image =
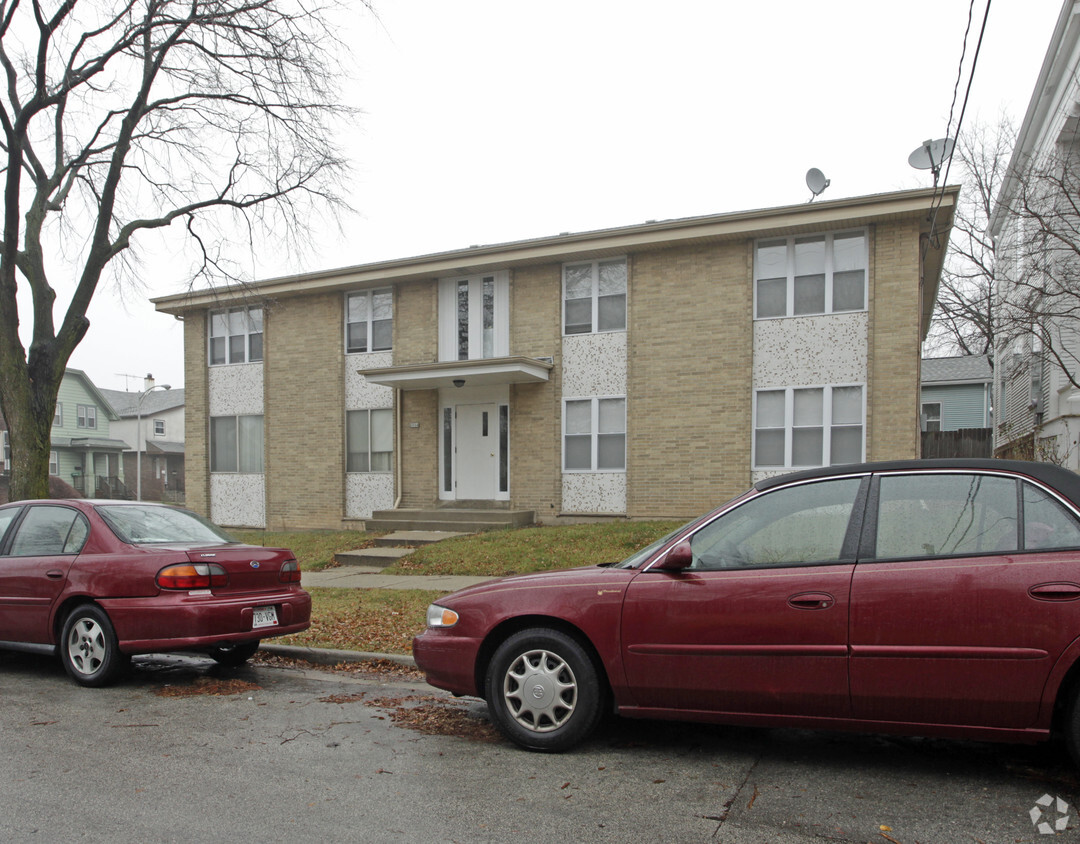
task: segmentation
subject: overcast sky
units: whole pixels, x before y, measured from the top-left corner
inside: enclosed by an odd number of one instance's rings
[[[681,217],[801,203],[810,199],[804,174],[816,166],[832,181],[824,200],[932,185],[931,176],[908,167],[908,154],[925,140],[945,136],[967,25],[968,3],[961,0],[912,0],[891,4],[836,0],[737,4],[712,0],[551,0],[543,4],[495,0],[377,0],[379,22],[358,11],[353,22],[355,63],[345,89],[364,114],[343,142],[354,158],[351,202],[357,212],[315,238],[309,255],[284,255],[270,243],[234,256],[257,279],[499,242]],[[114,287],[101,289],[90,312],[91,329],[69,364],[85,371],[100,388],[140,389],[141,380],[121,376],[153,373],[159,383],[183,384],[182,325],[149,305],[148,297],[181,292],[190,280],[183,264],[151,251],[146,257],[146,292],[120,295]],[[991,8],[963,126],[995,122],[1002,111],[1021,122],[1061,7],[1059,0],[996,0]],[[959,114],[987,0],[977,0],[953,123]]]

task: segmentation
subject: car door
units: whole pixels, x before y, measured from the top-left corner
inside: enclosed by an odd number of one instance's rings
[[[782,487],[745,500],[698,529],[689,540],[694,562],[684,572],[645,570],[627,587],[621,628],[624,670],[635,704],[644,708],[843,717],[849,713],[847,650],[849,593],[864,495],[862,478],[848,477]]]
[[[1043,688],[1053,663],[1080,631],[1080,524],[1051,492],[1012,475],[972,472],[886,474],[874,480],[867,517],[867,533],[853,580],[851,614],[851,682],[854,716],[870,720],[1017,728],[1029,726],[1036,718]]]
[[[43,644],[51,643],[50,614],[53,606],[65,585],[68,572],[88,534],[88,522],[76,509],[59,505],[26,505],[22,514],[8,529],[9,536],[4,536],[0,554],[0,641]]]

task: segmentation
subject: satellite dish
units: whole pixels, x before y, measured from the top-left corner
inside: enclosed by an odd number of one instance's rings
[[[830,180],[828,180],[820,169],[816,168],[811,168],[806,175],[806,183],[813,195],[811,201],[822,193],[830,184]]]
[[[922,145],[911,152],[908,159],[909,165],[916,169],[932,171],[935,187],[937,183],[941,165],[952,156],[955,145],[954,139],[949,138],[924,141]]]

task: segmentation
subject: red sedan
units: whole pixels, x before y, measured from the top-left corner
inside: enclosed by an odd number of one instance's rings
[[[414,640],[414,656],[432,684],[459,694],[485,697],[494,721],[508,738],[529,750],[564,750],[585,738],[607,710],[626,716],[752,725],[855,730],[1032,742],[1063,732],[1075,757],[1080,754],[1080,476],[1052,465],[994,460],[930,460],[829,467],[772,478],[620,563],[497,580],[447,596],[429,608],[428,629]]]
[[[240,545],[214,525],[191,512],[159,504],[113,501],[22,501],[0,507],[0,649],[59,655],[70,677],[84,686],[102,686],[119,676],[134,653],[202,651],[224,664],[239,665],[255,653],[262,638],[302,631],[310,625],[311,598],[301,587],[297,559],[288,550]]]

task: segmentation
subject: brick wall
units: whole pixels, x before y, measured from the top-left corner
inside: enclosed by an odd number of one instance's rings
[[[266,460],[267,528],[274,531],[298,528],[339,528],[344,511],[344,357],[343,340],[344,298],[340,292],[280,300],[267,309],[265,326],[264,395],[264,431]]]

